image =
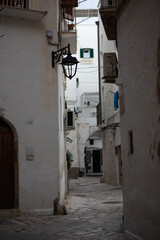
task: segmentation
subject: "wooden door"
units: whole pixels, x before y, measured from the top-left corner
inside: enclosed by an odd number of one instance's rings
[[[15,195],[14,197],[15,192],[14,169],[14,137],[11,129],[6,123],[1,120],[0,121],[0,209],[10,209],[14,208],[15,204],[14,205],[15,199]]]

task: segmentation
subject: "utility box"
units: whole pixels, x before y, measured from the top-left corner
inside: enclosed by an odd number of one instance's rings
[[[104,53],[103,60],[103,76],[104,82],[111,83],[115,83],[115,78],[119,77],[118,76],[118,72],[117,65],[118,63],[117,58],[115,53]]]

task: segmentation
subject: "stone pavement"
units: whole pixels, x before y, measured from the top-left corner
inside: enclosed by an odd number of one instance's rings
[[[14,217],[9,219],[0,219],[0,240],[68,240],[66,239],[75,240],[85,240],[89,239],[96,240],[127,240],[128,238],[124,236],[120,229],[121,220],[123,212],[122,209],[122,189],[120,188],[105,184],[100,182],[98,177],[86,177],[75,180],[70,180],[70,191],[67,197],[67,215],[59,216],[45,216],[43,215]]]

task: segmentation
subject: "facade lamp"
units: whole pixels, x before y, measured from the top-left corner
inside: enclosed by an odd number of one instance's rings
[[[72,57],[70,50],[70,44],[67,45],[67,46],[61,49],[54,52],[53,50],[52,53],[52,66],[54,69],[55,63],[58,63],[62,65],[63,69],[64,75],[70,79],[70,80],[76,75],[77,67],[77,66],[79,62],[76,58],[77,57]],[[63,58],[63,55],[67,55],[67,56]],[[62,62],[61,60],[62,58]]]

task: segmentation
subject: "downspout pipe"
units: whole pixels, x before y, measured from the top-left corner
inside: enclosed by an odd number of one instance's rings
[[[61,47],[61,13],[62,15],[61,10],[61,0],[59,0],[59,14],[58,27],[58,49],[62,48]]]
[[[101,74],[100,69],[101,71],[100,64],[100,37],[99,36],[100,32],[99,25],[99,21],[94,22],[96,23],[97,27],[97,35],[98,49],[98,74],[99,88],[99,99],[100,109],[101,107]],[[101,113],[101,120],[102,118],[102,111]]]

